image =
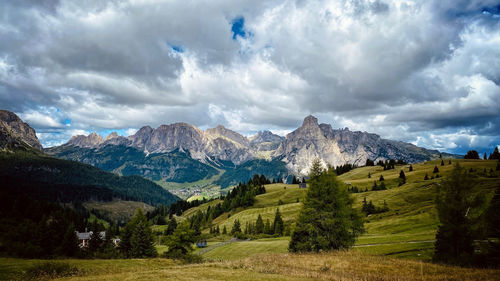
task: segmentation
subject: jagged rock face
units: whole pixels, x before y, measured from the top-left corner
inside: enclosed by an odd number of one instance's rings
[[[24,142],[30,146],[37,149],[42,150],[43,148],[36,135],[35,130],[21,120],[15,113],[8,111],[4,110],[0,110],[0,128],[4,134],[9,135],[8,139],[16,139],[20,141]]]
[[[149,140],[154,129],[149,126],[144,126],[138,131],[133,135],[128,137],[131,142],[131,146],[143,149],[145,149],[146,144]]]
[[[94,132],[91,133],[91,134],[87,136],[81,135],[73,136],[67,144],[70,145],[87,148],[93,148],[97,147],[104,142],[104,141],[103,137]]]
[[[209,129],[207,129],[205,133],[207,137],[207,138],[214,137],[215,135],[216,138],[221,137],[231,141],[235,143],[239,144],[243,147],[248,147],[249,143],[248,139],[242,135],[238,133],[228,129],[223,126],[220,125],[215,128]]]
[[[168,152],[178,148],[183,150],[196,152],[200,150],[203,145],[203,131],[187,123],[176,123],[169,125],[163,125],[152,131],[148,140],[145,144],[145,150],[152,153]]]
[[[254,136],[250,138],[250,144],[251,148],[258,152],[263,151],[273,151],[277,149],[284,140],[284,138],[271,132],[266,130],[267,131],[260,131]]]
[[[302,126],[287,135],[285,140],[279,152],[285,155],[284,161],[287,163],[287,168],[297,174],[307,174],[313,159],[317,158],[322,159],[325,164],[328,163],[335,166],[343,164],[345,160],[341,153],[337,143],[327,134],[332,133],[324,130],[318,125],[317,119],[313,116],[309,116],[304,119]],[[323,129],[329,129],[324,126]]]

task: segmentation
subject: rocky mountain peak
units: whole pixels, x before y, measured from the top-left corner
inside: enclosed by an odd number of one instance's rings
[[[117,132],[113,132],[109,134],[105,139],[106,141],[114,138],[117,138],[118,136]]]
[[[221,125],[219,125],[215,128],[210,128],[206,130],[206,134],[213,136],[221,136],[226,138],[230,140],[243,145],[247,145],[249,144],[249,140],[244,136],[236,132],[226,128]]]
[[[103,137],[99,135],[95,132],[93,132],[87,136],[81,135],[73,136],[67,144],[80,147],[90,148],[94,148],[98,146],[104,142],[104,141]]]
[[[305,118],[303,121],[302,127],[318,126],[318,119],[312,115],[310,115],[306,117]]]
[[[37,137],[34,129],[30,127],[27,123],[23,122],[15,113],[5,110],[0,110],[0,128],[3,133],[7,134],[13,138],[21,141],[29,145],[34,148],[41,150],[43,149]]]

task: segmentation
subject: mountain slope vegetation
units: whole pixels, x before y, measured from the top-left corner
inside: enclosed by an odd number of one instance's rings
[[[28,193],[35,197],[51,201],[64,202],[72,202],[77,201],[82,202],[91,200],[104,201],[109,201],[116,199],[139,201],[153,205],[164,204],[170,204],[178,200],[178,198],[154,183],[138,176],[129,176],[123,177],[103,171],[92,166],[72,161],[58,159],[30,151],[15,150],[0,153],[0,176],[3,180],[2,188],[15,193]]]

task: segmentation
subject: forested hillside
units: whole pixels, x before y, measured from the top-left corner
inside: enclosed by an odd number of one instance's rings
[[[27,194],[35,198],[58,202],[82,202],[90,200],[107,201],[118,199],[140,201],[153,205],[164,204],[168,205],[178,200],[178,198],[154,183],[138,176],[129,176],[123,177],[103,171],[92,166],[72,161],[58,159],[30,151],[17,150],[0,153],[0,178],[2,178],[2,189],[7,189],[14,193]]]

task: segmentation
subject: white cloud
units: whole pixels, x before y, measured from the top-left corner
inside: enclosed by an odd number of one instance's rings
[[[0,102],[4,108],[17,112],[44,135],[57,128],[59,133],[44,137],[46,143],[55,143],[57,138],[66,138],[71,130],[93,130],[137,128],[184,121],[204,128],[221,124],[243,133],[272,128],[276,132],[286,132],[299,125],[304,116],[313,113],[336,128],[341,127],[378,133],[384,137],[416,142],[428,147],[460,151],[469,146],[488,146],[500,139],[500,116],[496,103],[500,97],[500,22],[494,13],[482,13],[483,7],[493,7],[497,1],[398,1],[394,0],[256,1],[99,1],[74,2],[65,0],[58,2],[36,3],[12,1],[3,4],[4,17],[0,20]],[[233,39],[231,23],[235,17],[243,17],[246,36]],[[182,52],[173,51],[172,46],[182,48]],[[66,117],[71,120],[70,126],[65,124]]]

